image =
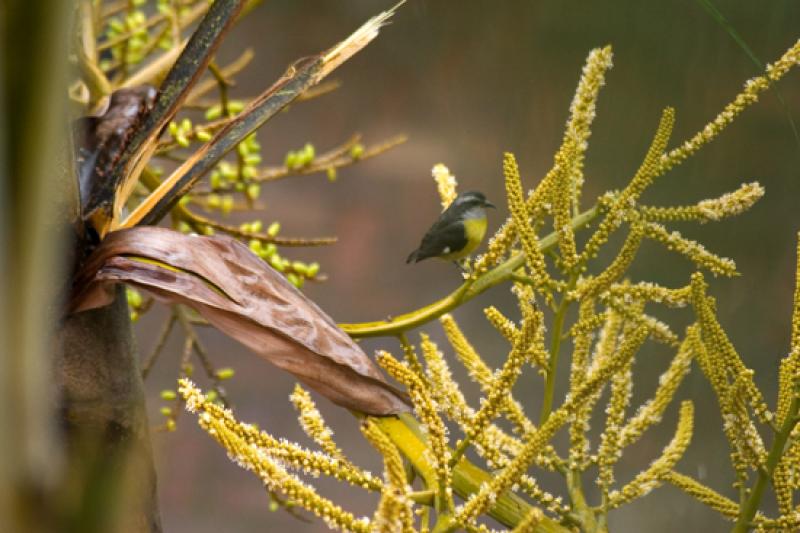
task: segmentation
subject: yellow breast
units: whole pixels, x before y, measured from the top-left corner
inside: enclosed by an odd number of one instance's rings
[[[467,243],[465,247],[458,251],[443,255],[441,257],[448,260],[455,260],[465,257],[473,252],[481,243],[485,235],[487,228],[487,217],[480,218],[469,218],[464,220],[464,224]]]

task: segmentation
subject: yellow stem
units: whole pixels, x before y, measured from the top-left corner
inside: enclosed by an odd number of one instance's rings
[[[437,487],[437,479],[435,469],[429,461],[429,453],[426,439],[414,417],[408,414],[402,414],[398,416],[382,417],[371,417],[375,424],[397,447],[409,460],[425,482],[428,487]],[[453,470],[453,491],[464,499],[478,492],[482,484],[491,480],[491,475],[473,464],[466,459],[462,459]],[[508,527],[514,527],[526,517],[532,507],[526,501],[511,492],[499,495],[488,514]],[[551,518],[546,517],[537,524],[533,533],[568,533],[570,530]],[[445,519],[437,522],[435,531],[450,531],[456,525],[447,514]]]
[[[382,321],[346,324],[339,324],[340,328],[354,338],[389,336],[395,336],[399,333],[418,327],[438,318],[446,313],[477,296],[492,287],[512,278],[515,271],[524,264],[525,258],[524,254],[520,252],[512,256],[507,260],[475,279],[467,280],[458,288],[447,296],[427,306],[403,315]],[[584,227],[597,217],[600,210],[595,206],[572,219],[571,225],[574,230]],[[557,245],[557,233],[552,233],[539,240],[539,246],[542,251],[546,251]]]

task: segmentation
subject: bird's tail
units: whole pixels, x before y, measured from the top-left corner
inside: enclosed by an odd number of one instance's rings
[[[421,259],[420,255],[420,251],[421,250],[417,249],[410,254],[407,259],[406,262],[408,264],[413,262],[414,263],[419,262]]]

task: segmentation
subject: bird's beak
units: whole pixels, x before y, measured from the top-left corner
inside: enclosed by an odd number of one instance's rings
[[[496,209],[496,206],[493,204],[487,201],[482,205],[485,207],[489,208]]]

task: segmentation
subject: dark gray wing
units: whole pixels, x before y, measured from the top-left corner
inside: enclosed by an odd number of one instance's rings
[[[439,219],[428,231],[423,238],[419,248],[409,256],[408,262],[412,261],[417,262],[424,259],[458,251],[465,247],[467,243],[466,235],[463,223],[460,221],[449,221]]]

